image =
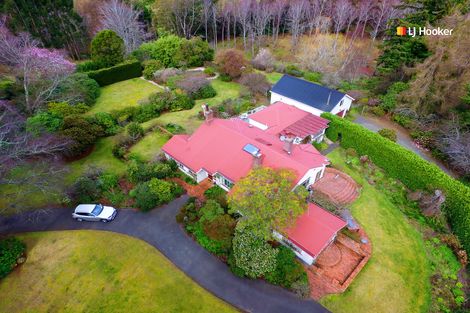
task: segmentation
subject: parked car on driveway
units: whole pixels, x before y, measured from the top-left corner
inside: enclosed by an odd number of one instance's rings
[[[117,211],[114,207],[104,206],[100,204],[81,204],[76,207],[72,217],[78,221],[96,221],[107,222],[111,221],[116,217]]]

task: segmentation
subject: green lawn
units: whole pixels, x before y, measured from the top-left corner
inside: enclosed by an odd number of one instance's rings
[[[125,163],[115,157],[112,153],[112,148],[115,142],[116,138],[114,137],[107,137],[98,140],[95,145],[93,151],[87,156],[81,159],[68,164],[70,168],[70,172],[66,178],[66,183],[69,184],[73,182],[77,178],[85,172],[88,167],[93,166],[98,167],[116,174],[120,175],[124,173],[126,169]]]
[[[175,112],[164,113],[159,117],[151,120],[142,124],[145,129],[147,129],[157,124],[162,124],[173,123],[181,125],[186,129],[188,133],[192,133],[203,121],[197,118],[197,114],[201,109],[201,105],[205,103],[212,105],[218,104],[226,99],[234,99],[239,97],[240,89],[240,84],[233,82],[224,82],[219,79],[211,80],[212,85],[217,92],[217,96],[209,99],[197,100],[194,109]]]
[[[269,73],[265,72],[262,72],[266,77],[269,83],[273,84],[277,83],[277,81],[285,74],[274,72]]]
[[[354,313],[363,311],[378,313],[384,312],[397,313],[415,313],[427,312],[430,302],[430,265],[426,257],[425,248],[421,234],[410,224],[402,212],[397,208],[379,191],[367,183],[363,177],[348,167],[340,153],[341,149],[337,149],[328,156],[334,166],[350,175],[363,186],[360,197],[351,207],[352,213],[364,228],[371,240],[373,249],[372,257],[366,266],[345,293],[338,295],[331,295],[322,299],[321,303],[334,313],[349,312]]]
[[[28,259],[23,265],[0,282],[0,312],[113,312],[237,312],[234,308],[207,292],[178,269],[157,250],[145,242],[126,236],[109,232],[97,231],[61,231],[25,234],[19,237],[26,242]]]
[[[130,153],[138,155],[141,158],[146,161],[150,161],[156,157],[159,153],[161,148],[169,139],[169,135],[156,130],[146,133],[145,137],[138,141],[135,145],[130,148]]]
[[[101,88],[101,94],[96,103],[87,114],[93,114],[99,112],[109,112],[116,109],[121,109],[132,106],[136,106],[139,100],[146,98],[150,94],[154,92],[161,91],[162,89],[140,78],[131,79],[109,85]]]

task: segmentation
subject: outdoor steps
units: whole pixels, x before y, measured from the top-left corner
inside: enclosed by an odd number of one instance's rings
[[[348,204],[353,202],[358,196],[358,191],[356,190],[356,186],[354,186],[350,184],[348,184],[342,191],[338,192],[335,196],[336,202],[339,204]]]

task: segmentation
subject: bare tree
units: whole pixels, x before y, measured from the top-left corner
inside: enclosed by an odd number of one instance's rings
[[[143,40],[144,34],[143,25],[139,19],[141,12],[132,8],[119,0],[110,0],[102,5],[100,9],[100,14],[102,18],[102,22],[101,29],[109,29],[114,31],[124,40],[126,56],[128,55],[139,47]]]
[[[441,138],[439,145],[443,152],[449,156],[450,162],[456,169],[460,171],[466,175],[470,174],[470,132],[462,129],[459,125],[457,120],[454,115],[446,127],[443,130]]]
[[[304,27],[304,22],[305,12],[309,5],[308,1],[304,0],[295,0],[290,2],[288,13],[288,21],[290,28],[292,39],[291,44],[292,42],[292,49],[296,49],[299,39]]]
[[[286,10],[287,4],[286,0],[275,0],[275,1],[271,3],[270,12],[271,10],[272,20],[272,35],[273,43],[276,44],[279,36],[280,27],[282,20],[284,14]]]
[[[265,31],[271,17],[271,7],[267,1],[255,1],[253,5],[253,30],[257,38],[258,48],[261,46],[261,39]],[[254,55],[254,50],[252,52]]]
[[[335,35],[334,53],[336,50],[337,42],[340,31],[344,29],[350,19],[350,16],[353,10],[353,6],[349,0],[337,0],[333,8],[332,14],[333,24],[333,30]]]
[[[250,30],[251,22],[250,24],[251,18],[251,14],[252,0],[241,0],[238,2],[237,9],[237,18],[240,24],[241,24],[243,41],[245,50],[247,46],[246,41],[246,39],[247,35]]]
[[[208,41],[208,27],[210,18],[212,14],[212,6],[214,5],[212,1],[213,0],[203,0],[203,18],[205,34],[205,40]]]
[[[360,26],[362,26],[361,35],[362,38],[364,35],[365,29],[370,17],[372,8],[373,8],[374,0],[361,0],[358,6],[358,14],[357,12],[358,17],[357,18],[356,31],[358,31]]]
[[[371,21],[373,29],[372,28],[371,35],[372,39],[375,41],[379,33],[386,29],[388,21],[399,16],[401,12],[398,6],[400,4],[400,0],[381,0],[374,6],[371,15]]]

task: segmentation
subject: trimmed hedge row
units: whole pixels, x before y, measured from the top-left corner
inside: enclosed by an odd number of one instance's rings
[[[132,61],[128,61],[123,63],[118,64],[114,66],[93,71],[85,72],[89,77],[97,81],[101,87],[125,80],[142,76],[142,66],[140,62],[136,60]]]
[[[340,139],[342,148],[353,148],[361,155],[368,155],[375,164],[383,169],[390,176],[399,180],[412,190],[422,189],[426,190],[439,189],[444,191],[446,195],[446,200],[444,204],[444,210],[455,233],[459,238],[467,252],[470,252],[470,188],[449,176],[435,165],[428,162],[409,150],[363,127],[329,113],[325,113],[321,116],[331,121],[326,133],[327,137],[334,141]]]

